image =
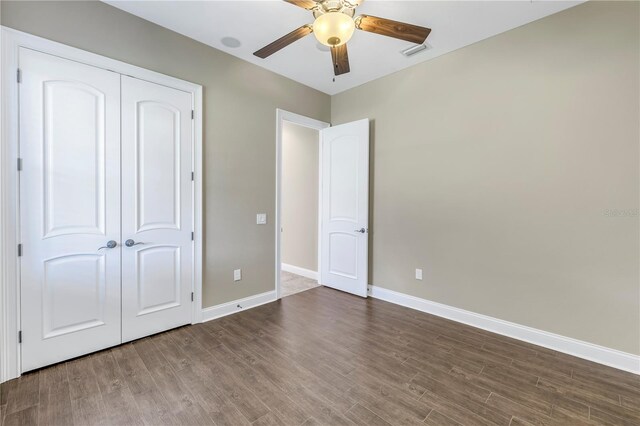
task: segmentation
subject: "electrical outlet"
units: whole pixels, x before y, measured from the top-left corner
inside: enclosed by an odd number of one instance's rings
[[[242,274],[241,269],[237,269],[235,270],[234,271],[234,281],[240,281],[242,278]]]
[[[416,269],[415,272],[415,279],[418,280],[422,280],[423,278],[423,273],[422,269]]]
[[[256,224],[261,225],[267,224],[267,214],[265,213],[258,213],[256,216]]]

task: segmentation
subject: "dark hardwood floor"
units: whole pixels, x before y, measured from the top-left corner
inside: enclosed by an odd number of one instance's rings
[[[589,424],[640,425],[640,377],[518,341],[377,300],[366,300],[325,288],[316,288],[257,308],[204,324],[184,327],[37,371],[2,385],[1,401],[3,425],[27,424],[58,425],[124,424],[253,425],[386,425],[390,424],[469,425]]]

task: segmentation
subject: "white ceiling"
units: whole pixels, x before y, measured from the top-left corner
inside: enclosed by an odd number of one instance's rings
[[[334,83],[331,56],[328,51],[321,51],[314,36],[309,35],[265,59],[256,58],[252,53],[267,44],[304,24],[314,22],[311,12],[282,1],[267,0],[257,1],[222,1],[218,0],[200,1],[139,1],[103,0],[107,3],[133,14],[326,93],[332,95],[528,23],[576,5],[583,1],[385,1],[367,0],[357,9],[356,14],[363,13],[428,27],[433,30],[426,41],[431,48],[410,58],[404,56],[399,52],[413,45],[408,42],[357,30],[348,45],[351,72],[337,77]],[[229,36],[240,41],[241,45],[235,48],[226,47],[221,40]]]

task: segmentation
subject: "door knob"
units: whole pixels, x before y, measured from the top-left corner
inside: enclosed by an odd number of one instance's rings
[[[136,242],[133,240],[131,239],[129,239],[125,241],[125,246],[130,247],[134,246],[135,245],[140,245],[145,243],[141,242]]]
[[[106,249],[111,249],[116,247],[117,246],[117,242],[113,240],[111,240],[106,243],[106,246],[101,247],[97,250]]]
[[[356,230],[353,232],[361,233],[363,234],[367,232],[365,228],[360,228],[362,229]]]

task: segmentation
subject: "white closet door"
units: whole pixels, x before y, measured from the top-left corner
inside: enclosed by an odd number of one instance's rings
[[[26,371],[118,344],[121,340],[120,289],[120,246],[106,248],[108,241],[120,242],[120,75],[115,73],[27,49],[21,48],[19,54],[22,82],[19,86],[20,108],[20,153],[23,169],[20,175],[20,208],[22,255],[21,268],[22,370]]]
[[[189,93],[129,77],[122,76],[122,257],[122,340],[125,342],[191,322],[192,304],[192,269],[193,255],[192,232],[193,228],[192,149],[192,97]]]

